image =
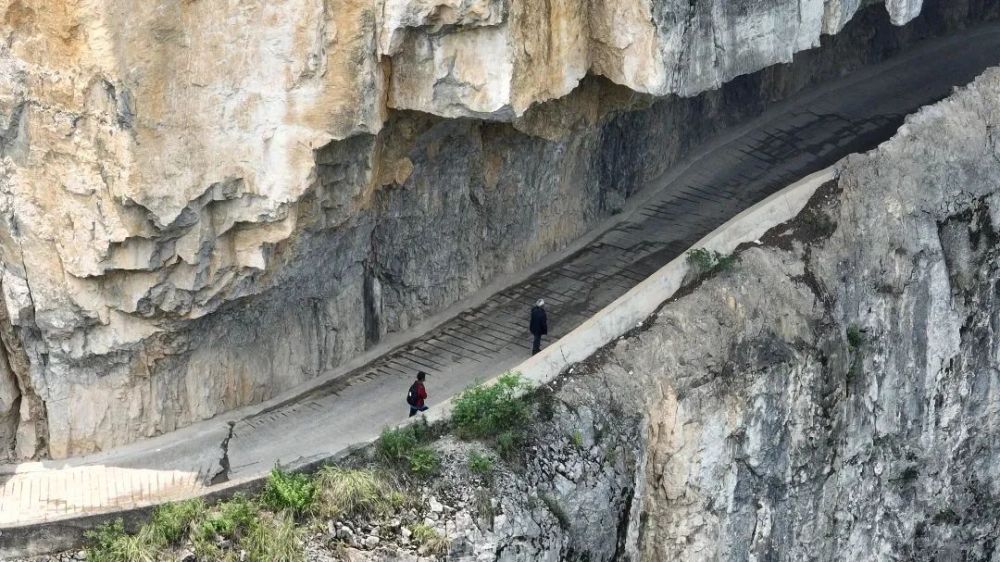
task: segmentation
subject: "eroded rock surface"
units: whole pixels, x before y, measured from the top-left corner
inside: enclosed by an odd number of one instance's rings
[[[497,274],[514,271],[563,246],[620,205],[627,194],[605,180],[622,175],[616,165],[595,168],[593,161],[615,161],[617,147],[604,141],[601,129],[616,112],[648,106],[665,94],[693,95],[817,45],[821,33],[841,31],[861,7],[858,2],[592,2],[583,10],[578,3],[483,0],[206,2],[104,0],[78,3],[0,0],[0,277],[5,311],[0,320],[8,368],[0,368],[0,458],[60,457],[99,450],[167,431],[267,398],[342,363],[392,331],[401,330],[478,289]],[[706,109],[705,132],[834,72],[832,65],[760,76],[759,97]],[[921,2],[892,2],[868,8],[867,15],[906,22],[920,10]],[[960,2],[942,9],[958,21],[979,19],[985,9]],[[656,112],[679,115],[698,103],[671,98]],[[667,149],[678,156],[703,133],[694,129]]]
[[[1000,528],[995,514],[1000,507],[1000,408],[1000,331],[1000,143],[995,133],[1000,123],[1000,69],[993,69],[966,89],[910,118],[895,138],[869,153],[842,162],[839,178],[822,187],[802,214],[740,250],[732,269],[696,278],[643,325],[561,377],[554,390],[543,390],[537,415],[524,466],[503,465],[489,482],[450,468],[443,484],[425,492],[450,506],[428,520],[452,541],[448,559],[461,560],[993,560]],[[382,552],[354,552],[358,560],[415,559],[410,547],[387,544]]]
[[[912,115],[894,138],[869,153],[850,157],[839,165],[839,177],[820,188],[801,215],[738,250],[732,268],[692,275],[684,288],[648,320],[530,396],[531,425],[504,450],[500,440],[462,441],[447,433],[428,444],[443,460],[431,478],[410,478],[405,513],[348,516],[308,528],[309,560],[420,561],[434,559],[492,561],[581,560],[993,560],[1000,531],[1000,471],[995,460],[1000,453],[1000,290],[1000,68],[995,68],[946,100]],[[419,523],[448,539],[447,555],[434,556],[407,527]],[[363,466],[384,461],[372,446],[345,460]],[[491,459],[485,468],[470,469],[473,452]]]
[[[638,405],[646,416],[647,442],[638,520],[632,519],[632,550],[645,560],[993,559],[999,528],[995,517],[1000,476],[994,460],[998,454],[998,284],[1000,280],[1000,145],[994,132],[1000,123],[1000,70],[991,70],[968,89],[911,117],[896,137],[868,155],[851,157],[842,165],[839,181],[822,188],[807,212],[740,253],[736,269],[709,279],[662,309],[648,329],[618,344],[593,367],[605,378],[629,389],[611,395]]]

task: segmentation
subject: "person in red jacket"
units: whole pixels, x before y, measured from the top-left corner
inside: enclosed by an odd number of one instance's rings
[[[407,401],[410,407],[410,417],[414,416],[419,412],[427,411],[428,407],[424,403],[427,397],[427,393],[424,385],[424,381],[426,377],[426,373],[420,370],[417,374],[416,379],[411,386],[408,392]]]

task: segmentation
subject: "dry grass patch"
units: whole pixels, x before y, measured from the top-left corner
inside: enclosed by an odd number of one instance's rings
[[[347,516],[374,518],[385,516],[405,504],[405,497],[389,479],[374,470],[366,469],[351,469],[332,466],[322,468],[315,478],[317,493],[314,511],[323,516],[335,518]]]
[[[440,535],[436,530],[429,526],[421,523],[413,526],[411,529],[413,541],[425,549],[426,553],[435,556],[442,556],[447,553],[450,545],[448,539]]]

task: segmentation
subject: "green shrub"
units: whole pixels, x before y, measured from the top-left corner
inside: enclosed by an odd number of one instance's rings
[[[86,548],[88,562],[155,562],[161,549],[164,545],[156,541],[154,536],[142,530],[134,535],[126,534],[121,518],[101,526],[95,530],[86,532],[85,536],[91,544]]]
[[[449,542],[430,526],[421,523],[411,527],[412,539],[417,545],[425,547],[428,554],[437,556],[444,555],[447,551],[449,546]]]
[[[174,544],[188,535],[189,529],[194,522],[203,519],[206,513],[206,508],[204,502],[198,498],[181,502],[165,504],[157,508],[148,526],[148,532],[156,542],[164,544]]]
[[[737,256],[732,254],[727,255],[723,255],[716,253],[716,264],[713,270],[720,271],[726,271],[730,270],[734,266],[737,261]]]
[[[241,494],[237,494],[227,501],[219,504],[218,509],[219,520],[221,527],[221,535],[229,537],[235,537],[242,531],[251,527],[259,518],[259,507],[252,501]]]
[[[296,525],[294,519],[290,513],[282,513],[272,518],[260,519],[249,530],[246,536],[239,544],[246,549],[249,562],[305,562],[305,558],[302,537],[302,532]]]
[[[688,264],[702,271],[707,271],[711,270],[715,263],[714,254],[705,248],[696,248],[698,249],[690,250],[687,254],[687,260]]]
[[[855,324],[851,324],[846,331],[847,340],[849,345],[852,349],[859,349],[864,342],[864,336],[860,328]]]
[[[717,251],[710,251],[704,248],[698,248],[687,252],[687,263],[701,272],[721,271],[730,270],[738,258],[734,255],[724,255]]]
[[[265,506],[277,511],[288,510],[296,514],[304,512],[312,505],[315,495],[315,486],[307,475],[299,473],[289,473],[276,466],[269,475],[266,486],[261,498]]]
[[[496,384],[490,386],[476,385],[464,391],[455,401],[452,416],[459,436],[465,439],[495,437],[506,431],[522,430],[530,418],[528,404],[521,395],[531,387],[518,373],[507,373],[499,377]]]
[[[417,432],[413,426],[396,428],[384,428],[378,441],[377,446],[377,452],[382,459],[390,463],[401,463],[408,460],[411,452],[419,445],[419,441]]]
[[[474,451],[469,454],[468,467],[474,473],[482,475],[488,475],[492,473],[494,466],[494,462],[492,458],[486,455]]]
[[[432,449],[428,447],[422,447],[412,451],[409,456],[409,463],[410,471],[419,476],[428,476],[437,471],[440,465],[440,460],[436,452]]]
[[[583,448],[583,435],[579,430],[575,430],[571,435],[570,438],[573,445],[578,448]]]
[[[362,516],[370,518],[388,515],[392,510],[400,507],[404,498],[391,483],[372,470],[356,470],[329,466],[323,468],[316,477],[317,493],[316,511],[325,517],[338,518],[345,516]]]

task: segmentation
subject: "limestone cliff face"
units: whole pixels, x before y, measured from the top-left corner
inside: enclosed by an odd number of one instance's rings
[[[0,282],[4,304],[0,322],[5,351],[0,367],[0,457],[64,456],[98,450],[169,430],[272,396],[343,362],[391,331],[401,330],[479,288],[496,274],[517,269],[562,246],[622,203],[591,163],[603,149],[599,126],[609,111],[649,104],[653,96],[696,94],[817,45],[821,34],[839,32],[861,6],[859,1],[654,2],[451,0],[285,0],[274,2],[91,0],[79,2],[0,0]],[[921,1],[891,1],[873,8],[901,24],[919,13]],[[423,244],[436,244],[434,256],[420,253]],[[560,210],[539,202],[564,200]],[[584,79],[590,73],[614,82]]]
[[[685,289],[638,328],[575,367],[537,395],[537,417],[522,461],[499,467],[493,480],[468,475],[465,446],[446,439],[433,445],[448,458],[440,481],[428,492],[447,504],[427,521],[452,540],[448,560],[532,561],[537,560],[796,560],[995,560],[1000,524],[995,515],[1000,507],[1000,297],[1000,68],[994,68],[966,89],[912,117],[895,138],[868,154],[851,157],[839,165],[839,178],[822,187],[801,215],[737,251],[738,260],[731,270],[690,279]],[[421,561],[410,544],[350,554],[356,560]]]
[[[637,405],[646,415],[646,453],[636,501],[642,519],[632,521],[632,550],[646,560],[692,560],[993,559],[996,555],[998,492],[998,374],[1000,258],[1000,70],[994,69],[957,95],[912,117],[895,138],[867,155],[851,157],[841,166],[840,179],[822,189],[805,213],[740,253],[736,269],[710,279],[662,309],[647,330],[618,344],[595,368],[606,380],[624,381],[625,389],[615,397]]]

